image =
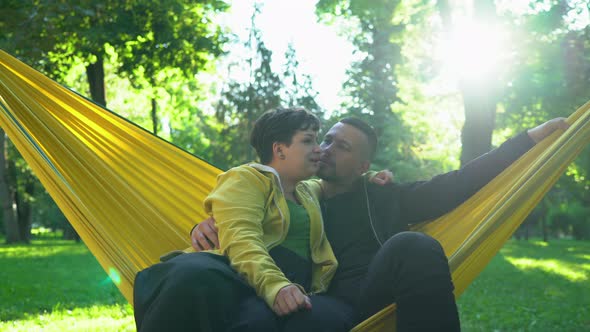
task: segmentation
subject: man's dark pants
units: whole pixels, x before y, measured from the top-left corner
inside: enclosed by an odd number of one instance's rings
[[[395,235],[385,242],[372,260],[367,274],[361,285],[358,306],[359,320],[366,319],[390,304],[395,302],[397,306],[397,332],[422,331],[460,331],[459,317],[453,293],[454,287],[452,282],[447,259],[439,242],[426,234],[415,232],[403,232]]]

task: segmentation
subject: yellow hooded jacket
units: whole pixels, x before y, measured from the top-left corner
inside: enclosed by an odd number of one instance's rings
[[[274,262],[268,251],[283,242],[289,230],[290,216],[286,200],[283,194],[279,176],[272,167],[258,164],[250,164],[235,167],[218,176],[216,186],[204,202],[207,213],[214,216],[219,232],[220,249],[213,252],[225,255],[229,258],[232,267],[255,289],[258,296],[262,297],[271,308],[280,289],[292,284]],[[296,196],[310,216],[310,244],[312,264],[312,280],[311,293],[322,292],[326,290],[337,268],[337,262],[331,247],[326,238],[318,198],[313,196],[308,184],[302,181],[296,188]]]

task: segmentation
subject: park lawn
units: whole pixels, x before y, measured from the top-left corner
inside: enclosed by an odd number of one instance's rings
[[[0,279],[2,283],[0,291],[0,331],[134,331],[133,310],[83,243],[52,239],[33,241],[32,245],[0,245]]]
[[[464,331],[590,331],[590,242],[567,240],[551,240],[548,244],[541,241],[522,241],[510,240],[493,259],[483,272],[469,287],[458,301],[461,315],[462,324]]]
[[[467,290],[459,300],[463,331],[590,331],[590,242],[555,240],[548,244],[538,241],[516,241],[510,240],[485,270]],[[62,240],[35,240],[32,245],[0,245],[0,278],[2,285],[0,292],[0,331],[134,331],[132,307],[128,304],[84,245]]]

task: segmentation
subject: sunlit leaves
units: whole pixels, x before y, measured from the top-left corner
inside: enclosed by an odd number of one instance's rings
[[[532,2],[538,10],[518,16],[514,19],[513,27],[519,31],[519,47],[515,48],[517,63],[513,70],[502,102],[506,112],[499,115],[500,124],[519,131],[539,124],[553,117],[567,116],[590,99],[590,26],[573,28],[563,16],[571,15],[573,9],[566,5],[566,2],[557,2],[550,5],[541,1]],[[588,175],[590,171],[590,159],[587,148],[571,166],[547,197],[554,211],[561,204],[572,205],[571,209],[564,210],[562,216],[573,216],[576,204],[590,205],[590,194],[588,194]],[[570,223],[571,225],[580,218],[574,217]]]

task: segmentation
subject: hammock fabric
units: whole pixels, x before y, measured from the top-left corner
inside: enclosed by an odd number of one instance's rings
[[[125,297],[131,304],[134,277],[137,272],[157,262],[160,255],[168,251],[190,247],[188,232],[195,222],[206,218],[201,202],[211,189],[220,170],[65,88],[0,50],[0,124],[62,211]],[[448,256],[456,289],[454,295],[459,296],[487,264],[573,160],[590,141],[590,101],[569,117],[570,128],[563,133],[555,133],[540,143],[462,205],[448,214],[432,222],[419,225],[413,229],[431,234],[441,242]],[[395,305],[391,305],[355,327],[352,331],[383,331],[394,328]]]

